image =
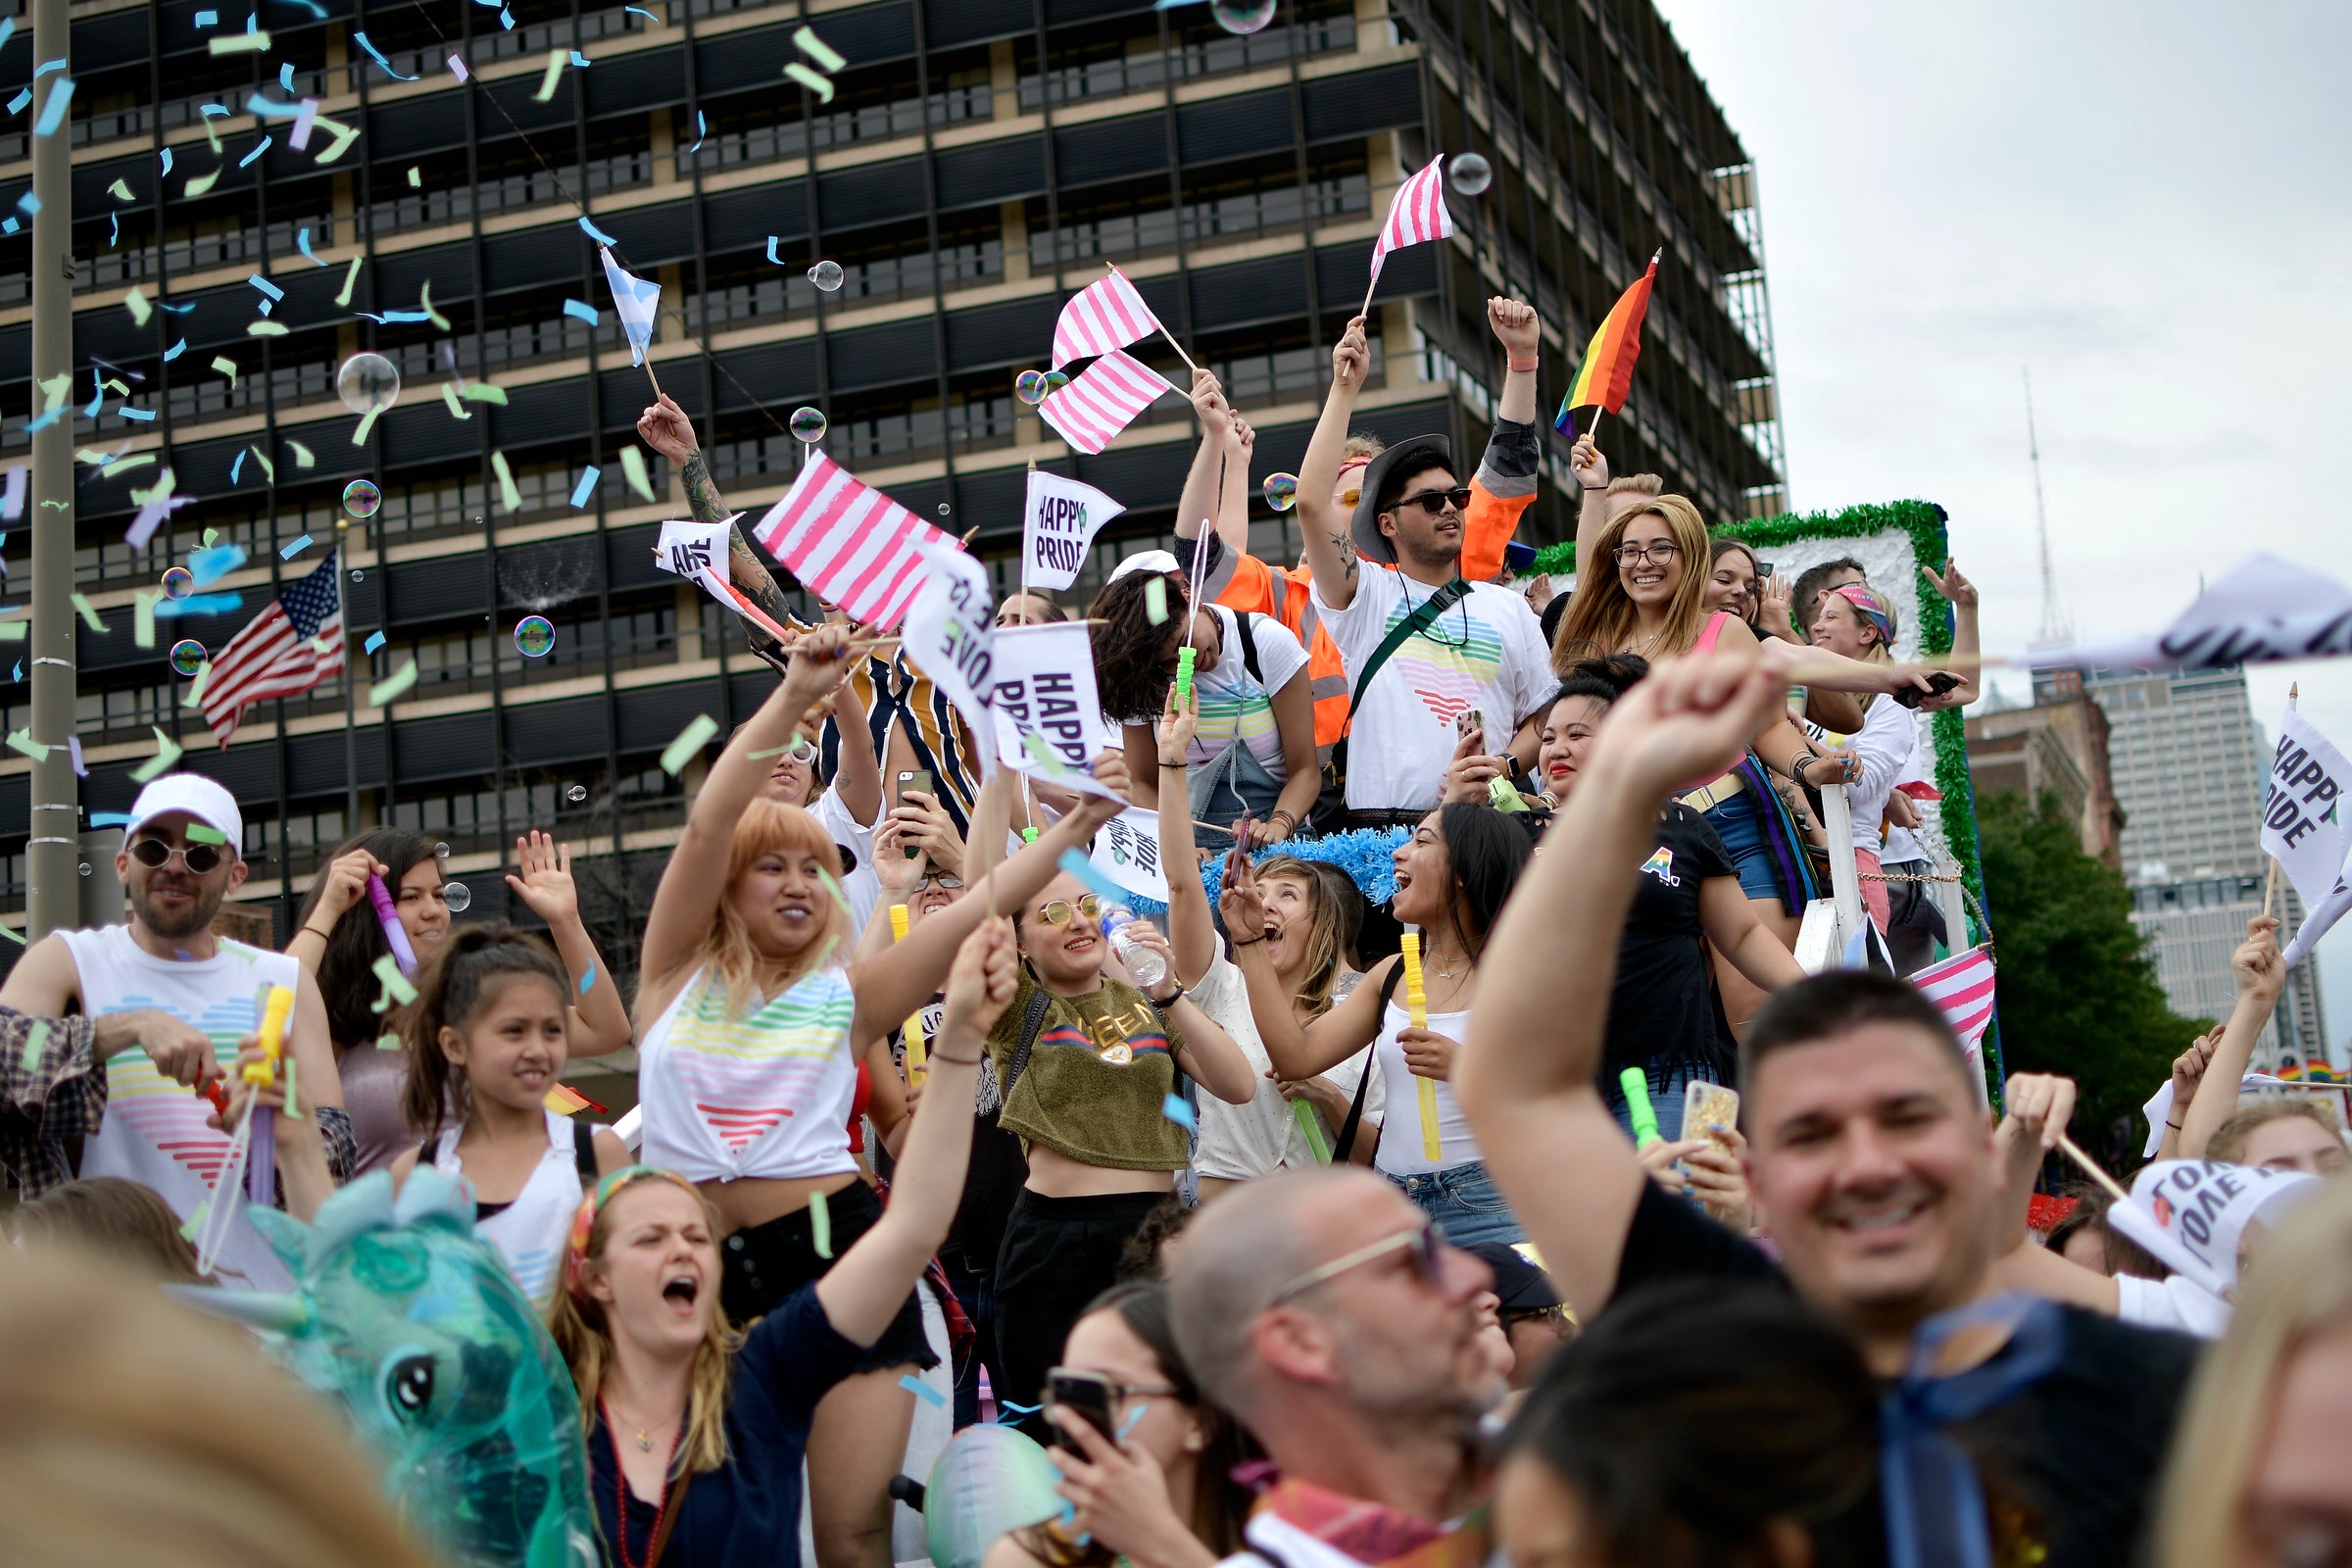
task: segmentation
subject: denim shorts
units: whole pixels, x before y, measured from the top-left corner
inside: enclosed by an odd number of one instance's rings
[[[1680,1139],[1687,1087],[1693,1082],[1721,1083],[1713,1065],[1703,1062],[1681,1062],[1670,1064],[1651,1064],[1647,1071],[1650,1098],[1660,1136],[1669,1143]],[[1620,1127],[1632,1136],[1630,1109],[1615,1075],[1605,1075],[1603,1085],[1605,1102]]]
[[[1444,1230],[1447,1240],[1459,1247],[1490,1242],[1511,1245],[1525,1240],[1524,1232],[1482,1160],[1435,1172],[1400,1175],[1381,1172]]]
[[[1751,900],[1781,900],[1781,890],[1765,841],[1752,786],[1703,812],[1731,857],[1743,893]]]

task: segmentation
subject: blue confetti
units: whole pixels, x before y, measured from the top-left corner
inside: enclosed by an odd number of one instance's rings
[[[112,826],[127,826],[132,819],[128,812],[94,812],[90,814],[89,821],[92,828],[100,828]]]
[[[193,303],[175,305],[158,301],[156,308],[165,312],[175,315],[185,315],[196,309]]]
[[[0,47],[4,47],[16,29],[16,19],[13,15],[4,19],[0,19]]]
[[[273,142],[273,136],[265,134],[259,143],[241,159],[237,167],[241,169],[249,166],[263,155]]]
[[[383,631],[379,630],[370,634],[364,644],[365,652],[371,655],[382,648],[386,642],[386,635]]]
[[[689,149],[690,153],[699,152],[707,138],[707,116],[699,110],[697,114],[698,133],[698,141]]]
[[[124,406],[118,409],[118,413],[122,418],[140,422],[152,422],[158,417],[154,410],[141,410]]]
[[[512,30],[515,24],[511,9],[502,5],[500,12],[500,19],[503,29]]]
[[[103,406],[104,396],[104,386],[97,371],[93,369],[93,402],[82,412],[85,417],[96,417]]]
[[[312,545],[314,541],[312,536],[306,533],[282,548],[279,552],[282,560],[291,561]]]
[[[218,24],[218,11],[211,9],[197,11],[194,18],[194,26],[199,29]]]
[[[110,235],[109,248],[116,248],[119,244],[119,234],[120,222],[119,214],[110,213]]]
[[[1058,868],[1079,880],[1099,895],[1131,906],[1131,894],[1097,868],[1085,855],[1075,849],[1064,850],[1057,862]]]
[[[187,564],[196,587],[205,587],[246,564],[249,558],[243,548],[233,544],[223,544],[191,552]]]
[[[216,103],[208,103],[200,106],[200,112],[207,118],[224,118],[229,116],[231,112],[225,104]]]
[[[172,361],[185,352],[187,345],[184,336],[164,353],[162,357],[165,362]]]
[[[277,78],[282,90],[290,93],[294,91],[294,65],[290,61],[281,63]],[[322,18],[324,14],[322,10],[318,15]]]
[[[582,231],[602,245],[610,247],[618,243],[615,239],[593,224],[588,217],[582,215],[577,221]]]
[[[35,216],[40,212],[42,205],[32,190],[28,187],[20,197],[16,206],[27,216]]]
[[[584,54],[574,48],[569,53],[569,64],[575,68],[588,68],[592,63]]]
[[[589,466],[584,470],[570,497],[570,506],[575,510],[584,509],[593,493],[602,469],[595,466]]]
[[[297,238],[298,252],[307,259],[312,260],[317,267],[324,268],[330,265],[315,255],[312,247],[310,226],[304,225],[298,229]]]
[[[233,461],[229,475],[229,481],[233,484],[238,482],[243,462],[247,454],[247,449],[240,449]]]
[[[20,90],[9,102],[9,114],[14,115],[20,113],[31,102],[32,96],[31,89],[27,87]]]
[[[284,298],[284,290],[259,273],[249,274],[248,283],[274,302]]]
[[[777,254],[778,236],[771,235],[767,237],[766,258],[772,264],[780,266],[785,265]]]
[[[239,609],[243,603],[241,594],[231,592],[210,595],[196,595],[180,600],[163,599],[155,605],[153,612],[159,618],[168,618],[223,613]]]
[[[54,133],[65,123],[75,83],[72,77],[61,77],[59,82],[52,88],[43,104],[41,113],[33,127],[34,137],[45,137]]]
[[[1197,1130],[1198,1118],[1196,1109],[1179,1095],[1171,1093],[1164,1098],[1161,1109],[1164,1119],[1183,1127],[1189,1131]]]
[[[906,1374],[900,1381],[900,1386],[910,1391],[919,1398],[936,1408],[946,1408],[950,1402],[947,1397],[912,1374]]]
[[[600,324],[601,316],[598,310],[576,299],[566,298],[564,302],[564,315],[582,320],[593,327]]]
[[[41,63],[35,67],[32,79],[36,81],[43,75],[55,72],[61,72],[66,68],[67,60],[60,58]]]
[[[417,76],[401,74],[371,42],[365,31],[359,31],[352,34],[355,41],[395,80],[406,81],[418,80]]]
[[[301,105],[297,103],[280,103],[264,98],[258,92],[250,95],[246,107],[247,112],[265,120],[287,119],[297,118],[301,112]]]
[[[167,146],[161,150],[161,172],[167,175],[172,171],[174,161],[172,149]]]
[[[581,995],[587,995],[592,989],[595,983],[597,975],[597,966],[592,962],[582,976],[578,986]]]
[[[634,6],[623,6],[624,15],[632,13],[645,18],[656,25],[662,25],[661,20],[648,10]]]

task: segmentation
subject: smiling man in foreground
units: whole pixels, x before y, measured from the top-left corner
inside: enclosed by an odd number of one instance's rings
[[[1782,699],[1784,686],[1749,648],[1665,662],[1612,710],[1585,766],[1585,778],[1499,919],[1482,963],[1517,981],[1481,996],[1452,1082],[1492,1169],[1580,1318],[1643,1285],[1691,1276],[1782,1280],[1817,1312],[1846,1329],[1931,1444],[1941,1429],[1976,1462],[2001,1537],[2045,1546],[2048,1568],[2130,1563],[2194,1349],[2186,1343],[2048,1303],[1996,1298],[1992,1268],[2003,1186],[1992,1132],[1957,1042],[1938,1010],[1905,983],[1864,973],[1827,973],[1778,992],[1751,1022],[1740,1061],[1747,1170],[1759,1225],[1777,1243],[1781,1263],[1648,1181],[1596,1088],[1619,939],[1662,801],[1678,783],[1725,766]],[[1932,1485],[1897,1530],[1950,1545]],[[1916,1344],[1936,1347],[1911,1376]]]

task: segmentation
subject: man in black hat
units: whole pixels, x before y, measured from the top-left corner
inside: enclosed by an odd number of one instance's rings
[[[1531,1388],[1551,1354],[1578,1335],[1578,1324],[1543,1268],[1530,1259],[1527,1245],[1490,1242],[1470,1245],[1462,1249],[1488,1265],[1494,1276],[1491,1289],[1496,1298],[1495,1317],[1513,1357],[1507,1380],[1512,1390]]]
[[[1483,732],[1474,746],[1498,755],[1555,685],[1536,616],[1521,596],[1489,583],[1466,584],[1458,572],[1469,495],[1443,436],[1415,436],[1389,446],[1366,466],[1345,548],[1332,496],[1352,414],[1370,363],[1363,317],[1357,317],[1333,351],[1334,382],[1298,475],[1298,511],[1316,606],[1346,663],[1354,702],[1347,773],[1347,802],[1352,825],[1379,826],[1412,822],[1437,805],[1465,723]],[[1395,564],[1394,571],[1362,571],[1358,558]]]

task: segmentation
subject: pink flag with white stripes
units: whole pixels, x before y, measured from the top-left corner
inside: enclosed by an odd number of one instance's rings
[[[1991,1018],[1994,1006],[1995,971],[1991,954],[1981,945],[1912,973],[1909,981],[1941,1010],[1966,1048],[1973,1052]]]
[[[794,484],[753,530],[757,541],[811,593],[841,609],[855,620],[886,630],[897,626],[927,572],[919,551],[923,545],[954,545],[952,538],[922,520],[882,492],[861,482],[813,448]]]
[[[1111,353],[1160,329],[1160,324],[1133,284],[1113,267],[1106,277],[1087,287],[1068,301],[1058,317],[1054,342],[1052,368],[1057,369],[1074,360]]]
[[[1069,384],[1045,399],[1038,409],[1045,420],[1076,451],[1091,454],[1101,453],[1148,405],[1174,388],[1165,378],[1123,352],[1107,352]]]
[[[1402,183],[1394,196],[1389,215],[1372,253],[1369,275],[1376,280],[1381,272],[1386,255],[1393,250],[1447,236],[1454,230],[1443,198],[1443,154]]]

